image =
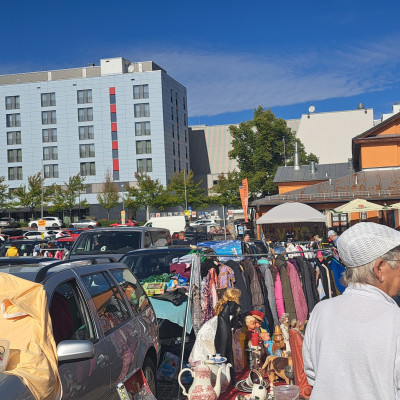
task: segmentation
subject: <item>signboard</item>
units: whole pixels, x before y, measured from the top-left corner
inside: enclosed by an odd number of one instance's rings
[[[38,231],[45,231],[46,225],[46,221],[44,220],[38,220]]]
[[[126,220],[126,213],[123,209],[123,211],[121,211],[121,224],[125,224]]]
[[[248,222],[248,182],[247,178],[246,178],[242,180],[242,184],[239,188],[240,196],[245,219],[245,222]]]
[[[185,216],[189,217],[190,215],[190,211],[189,210],[185,210],[184,213]]]
[[[196,211],[192,211],[191,214],[192,218],[196,218],[196,213],[197,215]]]

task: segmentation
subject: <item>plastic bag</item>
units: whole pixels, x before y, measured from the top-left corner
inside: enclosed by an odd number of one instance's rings
[[[177,379],[179,373],[179,369],[180,361],[178,356],[170,352],[166,352],[161,363],[157,372],[158,379],[168,381],[173,381]],[[181,382],[184,384],[188,384],[192,382],[193,378],[189,372],[185,372],[181,377]],[[189,368],[189,365],[187,363],[183,363],[183,368]]]

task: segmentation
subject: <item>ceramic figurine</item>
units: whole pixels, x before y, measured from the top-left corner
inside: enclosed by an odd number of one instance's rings
[[[282,332],[279,326],[276,326],[274,332],[273,340],[274,344],[273,343],[272,350],[275,355],[275,351],[279,350],[281,351],[285,349],[285,343],[283,337]]]
[[[280,319],[280,326],[285,344],[286,350],[286,351],[290,352],[289,333],[289,314],[287,313],[283,313]]]

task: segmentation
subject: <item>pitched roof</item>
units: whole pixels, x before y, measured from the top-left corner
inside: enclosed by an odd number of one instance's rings
[[[356,198],[365,198],[371,201],[388,200],[395,200],[400,199],[400,168],[387,168],[389,169],[367,170],[350,174],[333,180],[333,179],[282,194],[270,196],[255,201],[250,204],[251,206],[280,204],[289,201],[298,201],[309,204],[312,203],[323,203],[347,201]]]
[[[293,166],[280,167],[279,166],[274,178],[274,183],[289,182],[316,181],[328,180],[330,178],[335,179],[346,175],[352,172],[352,169],[349,169],[349,163],[334,163],[330,164],[315,164],[315,173],[311,173],[310,165],[302,165],[299,170],[295,170]]]

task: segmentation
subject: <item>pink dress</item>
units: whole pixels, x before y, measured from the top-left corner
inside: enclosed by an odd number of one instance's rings
[[[276,271],[276,279],[274,287],[275,295],[277,310],[278,318],[279,318],[285,313],[283,296],[282,287],[280,276],[278,271],[276,267],[274,265],[274,267]]]

